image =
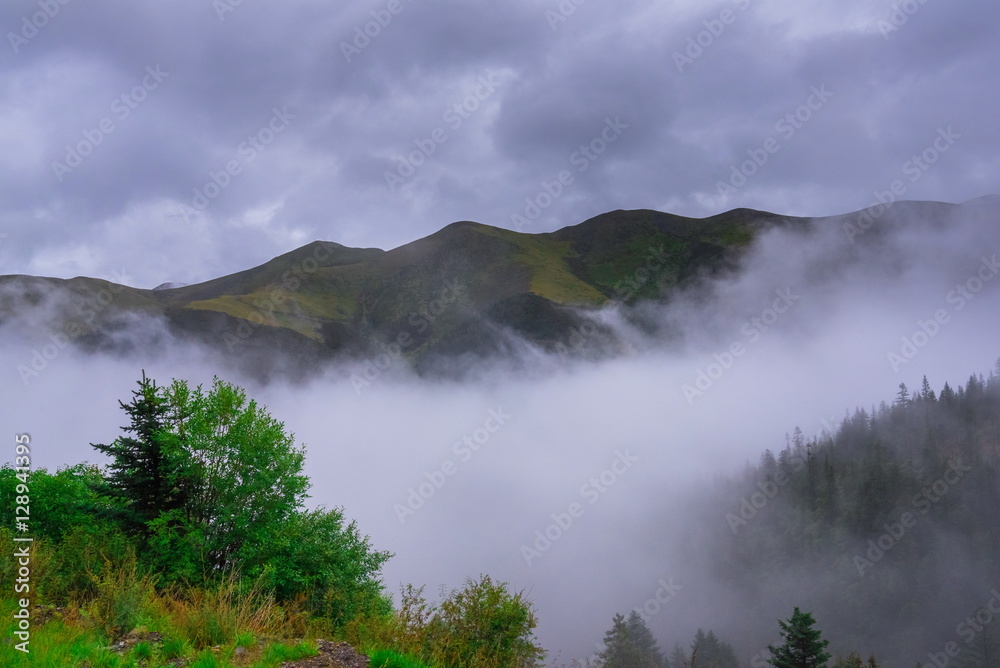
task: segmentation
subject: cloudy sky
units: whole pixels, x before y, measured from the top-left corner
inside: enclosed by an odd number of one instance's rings
[[[809,3],[774,0],[675,1],[621,0],[412,1],[248,3],[236,0],[16,1],[0,7],[4,41],[0,66],[0,265],[2,273],[109,277],[123,269],[131,284],[148,288],[165,281],[194,282],[239,270],[318,238],[354,246],[394,248],[463,218],[528,231],[549,231],[615,208],[648,208],[701,217],[742,206],[800,215],[825,215],[861,209],[900,179],[904,198],[958,202],[998,191],[1000,140],[994,105],[1000,7],[989,0]]]
[[[887,196],[960,202],[1000,191],[1000,133],[996,121],[999,4],[982,0],[875,0],[864,2],[569,0],[319,2],[15,0],[0,6],[0,274],[119,277],[140,288],[170,281],[192,283],[246,268],[316,239],[391,249],[464,219],[531,232],[554,230],[615,208],[649,208],[700,217],[743,206],[811,217],[855,211]],[[309,449],[315,502],[344,506],[376,544],[400,555],[385,570],[390,591],[402,582],[459,585],[463,577],[484,571],[528,589],[540,608],[544,644],[584,656],[615,613],[644,603],[672,576],[684,587],[679,607],[692,629],[657,618],[653,627],[667,644],[720,618],[695,602],[714,599],[709,581],[664,557],[673,537],[690,535],[663,489],[755,458],[797,424],[811,435],[855,407],[892,399],[899,381],[916,388],[925,373],[937,389],[993,367],[1000,292],[992,282],[960,309],[949,296],[994,264],[1000,230],[972,220],[929,230],[903,220],[898,235],[845,238],[838,226],[816,240],[770,236],[737,280],[720,283],[711,313],[679,312],[697,347],[564,370],[537,382],[517,379],[468,387],[385,381],[358,395],[343,373],[309,387],[250,387]],[[15,376],[47,338],[17,344],[0,338],[6,413],[37,442],[40,466],[95,458],[87,443],[113,440],[122,421],[117,406],[144,367],[161,382],[176,377],[204,383],[218,367],[184,348],[163,359],[111,360],[66,350],[30,385]],[[641,459],[560,544],[529,565],[519,549],[630,447]],[[734,342],[746,342],[741,324],[772,305],[776,290],[793,290],[802,300],[703,396],[688,400],[682,389]],[[403,522],[394,508],[456,453],[452,445],[483,426],[494,409],[512,419],[417,514]],[[890,361],[943,308],[949,323],[901,367]]]

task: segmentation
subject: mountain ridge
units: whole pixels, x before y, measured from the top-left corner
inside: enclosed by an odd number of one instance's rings
[[[822,224],[853,221],[872,208],[851,214],[812,219],[741,208],[699,219],[645,209],[610,211],[551,232],[523,233],[471,221],[456,221],[431,234],[389,250],[350,247],[319,239],[251,268],[191,285],[156,289],[142,289],[84,277],[65,279],[13,275],[0,277],[0,325],[27,320],[42,321],[42,331],[60,331],[86,348],[108,349],[120,344],[120,332],[138,319],[162,323],[131,345],[151,345],[164,331],[175,337],[197,340],[229,355],[235,352],[255,368],[271,369],[276,351],[288,351],[302,359],[297,368],[312,368],[316,361],[340,356],[361,357],[401,338],[409,342],[400,353],[416,364],[439,356],[488,355],[504,350],[504,332],[510,332],[548,351],[588,321],[587,313],[610,305],[662,299],[689,282],[730,269],[762,231],[781,225],[804,226],[813,219]],[[959,205],[925,202],[896,202],[892,207],[900,215],[942,217],[963,207],[996,207],[1000,199],[994,196]],[[611,334],[592,322],[593,329],[613,347]],[[71,336],[67,323],[77,324]]]

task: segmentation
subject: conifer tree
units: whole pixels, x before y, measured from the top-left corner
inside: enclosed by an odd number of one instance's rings
[[[638,665],[642,668],[651,667],[660,668],[663,664],[664,658],[655,638],[642,617],[637,611],[633,609],[626,621],[626,628],[630,639],[637,652],[639,659]]]
[[[684,651],[680,644],[676,643],[674,649],[666,663],[666,668],[689,668],[690,664],[690,658]]]
[[[91,444],[95,449],[112,458],[106,478],[97,486],[97,491],[118,502],[113,513],[126,531],[135,535],[148,536],[147,523],[157,518],[161,513],[182,507],[185,502],[185,484],[179,479],[186,468],[183,463],[184,453],[182,448],[173,447],[173,442],[165,433],[167,415],[169,411],[168,401],[153,380],[146,378],[144,371],[130,403],[119,402],[120,407],[130,416],[130,425],[121,428],[130,436],[122,436],[109,444]]]
[[[821,638],[821,632],[813,627],[815,622],[811,614],[802,612],[795,606],[792,617],[787,621],[778,621],[785,643],[779,647],[767,646],[772,655],[768,662],[776,668],[826,668],[826,663],[832,656],[824,650],[829,643]]]
[[[711,629],[707,634],[699,628],[692,643],[692,656],[697,658],[696,668],[739,668],[739,662],[732,647],[719,639],[717,635]]]
[[[600,668],[661,668],[664,664],[664,658],[653,635],[638,612],[633,610],[627,619],[621,614],[614,615],[612,628],[607,631],[604,639],[605,649],[598,654]]]

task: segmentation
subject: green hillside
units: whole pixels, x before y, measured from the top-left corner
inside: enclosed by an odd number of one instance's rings
[[[647,210],[613,211],[552,233],[526,234],[467,221],[454,223],[429,236],[391,250],[348,248],[332,242],[316,241],[254,268],[194,285],[163,290],[140,290],[85,278],[69,280],[0,276],[0,303],[0,320],[17,319],[34,307],[45,306],[48,329],[64,330],[69,322],[80,321],[68,336],[81,346],[93,348],[115,346],[111,333],[134,324],[134,315],[156,319],[169,334],[198,340],[228,352],[238,351],[258,365],[282,351],[294,352],[306,368],[317,359],[344,354],[362,356],[385,343],[398,342],[404,355],[416,362],[427,356],[469,353],[487,354],[499,348],[498,330],[511,330],[543,347],[549,347],[580,325],[586,310],[617,302],[632,303],[641,299],[659,298],[684,281],[724,266],[764,227],[793,219],[741,208],[711,218],[693,219]],[[81,304],[90,304],[103,295],[103,303],[81,318]]]

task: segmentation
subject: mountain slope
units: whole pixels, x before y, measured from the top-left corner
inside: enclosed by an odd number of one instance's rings
[[[804,225],[807,220],[740,208],[707,219],[693,219],[649,210],[613,211],[551,233],[527,234],[467,221],[453,223],[431,235],[391,250],[349,248],[333,242],[316,241],[256,267],[191,286],[143,290],[86,278],[66,280],[15,276],[0,276],[0,323],[36,334],[58,332],[87,349],[155,346],[166,334],[199,341],[261,369],[271,369],[278,352],[294,353],[296,370],[314,367],[316,361],[340,355],[365,356],[381,350],[385,343],[398,345],[402,354],[415,362],[465,354],[486,355],[503,351],[511,332],[549,351],[586,321],[587,312],[605,305],[665,297],[683,283],[730,267],[761,231],[775,225]],[[941,217],[961,206],[906,201],[893,207],[901,214]],[[592,322],[597,337],[614,349],[613,335]],[[977,200],[965,206],[992,206],[993,202]],[[823,221],[834,225],[848,216]]]

